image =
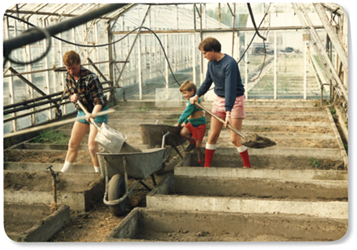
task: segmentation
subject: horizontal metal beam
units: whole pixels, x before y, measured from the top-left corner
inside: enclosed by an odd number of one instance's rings
[[[125,6],[127,4],[108,4],[104,6],[88,12],[81,15],[64,21],[58,24],[52,25],[42,30],[52,36],[57,34],[71,29],[82,24],[84,24],[94,19],[99,18],[104,15],[116,10]],[[29,29],[29,30],[14,38],[9,39],[4,41],[3,45],[4,51],[4,57],[7,58],[11,51],[21,47],[41,40],[47,37],[46,36],[45,33],[37,29]]]
[[[69,99],[69,97],[70,96],[66,95],[62,98],[63,97],[54,98],[50,100],[39,102],[20,107],[15,108],[6,110],[4,110],[3,114],[4,116],[10,114],[18,112],[45,105],[55,102],[56,104],[46,108],[45,109],[37,110],[33,112],[28,113],[25,115],[28,115],[42,111],[50,109],[57,107],[57,108],[62,105],[69,103],[70,102],[62,102],[57,104],[58,101]],[[111,87],[103,88],[103,93],[111,92],[110,91],[114,88],[110,86]],[[7,120],[5,119],[4,121],[15,120],[12,118],[8,118]],[[17,117],[19,116],[15,116],[15,119],[19,118]],[[23,117],[23,115],[20,115],[20,117]]]
[[[27,79],[21,75],[18,75],[19,78],[24,82],[31,87],[36,91],[43,96],[46,96],[46,93],[45,93],[35,85]],[[15,69],[11,68],[10,69],[11,72],[16,74],[18,73]],[[49,101],[50,101],[55,105],[57,105],[55,101],[54,103],[48,96]]]
[[[176,30],[152,30],[157,34],[162,34],[183,33],[198,33],[200,32],[193,29],[186,29],[178,30],[174,29]],[[276,31],[283,30],[301,30],[305,29],[301,26],[281,26],[277,27],[262,27],[258,29],[261,30],[278,30]],[[228,29],[224,28],[226,29],[202,29],[202,32],[232,32],[231,28]],[[255,30],[253,27],[249,28],[241,28],[235,27],[235,31],[240,32],[247,32],[251,31],[254,32]],[[123,35],[128,33],[128,31],[112,31],[113,35]],[[324,29],[324,26],[320,25],[318,26],[314,26],[315,29]],[[139,33],[144,34],[152,33],[149,31],[143,30]],[[135,31],[130,34],[135,34],[138,32],[136,31]]]
[[[37,70],[25,72],[21,72],[14,74],[10,74],[4,75],[3,74],[3,78],[15,76],[22,75],[38,73],[46,72],[51,71],[59,72],[63,71],[67,71],[65,67],[58,67],[56,68],[52,68],[40,70]],[[103,61],[99,62],[94,62],[93,64],[111,63],[126,63],[129,61]],[[91,64],[93,63],[88,63],[84,64],[80,64],[83,66],[93,65]],[[4,72],[4,74],[10,69],[8,67]]]
[[[59,91],[59,92],[54,93],[44,96],[39,97],[24,101],[15,103],[14,104],[10,104],[3,107],[3,110],[5,110],[22,106],[27,106],[27,109],[30,103],[33,103],[57,96],[62,95],[63,93],[63,91]],[[112,85],[112,81],[105,81],[100,83],[103,85],[109,84],[110,87]],[[43,103],[46,104],[48,103]]]
[[[20,10],[16,11],[7,9],[5,12],[6,13],[26,14],[39,15],[53,16],[68,17],[76,17],[81,15],[79,14],[70,14],[62,13],[50,12],[38,11],[24,10]],[[106,19],[110,20],[113,18],[105,17],[101,17],[101,19]]]

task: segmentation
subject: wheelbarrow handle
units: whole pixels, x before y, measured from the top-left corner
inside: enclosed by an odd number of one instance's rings
[[[171,133],[169,131],[163,135],[161,148],[164,148],[165,146],[165,137]]]
[[[77,100],[77,103],[80,107],[85,113],[87,115],[89,115],[90,114],[84,106],[80,101],[81,100]],[[99,130],[100,128],[99,126],[91,116],[90,120],[93,125]]]
[[[211,112],[206,108],[202,105],[196,102],[195,101],[195,105],[200,108],[204,110],[209,114],[215,118],[219,121],[224,124],[225,122],[225,121]],[[228,124],[228,128],[237,134],[242,138],[244,139],[245,137],[241,132],[236,129],[230,124]]]

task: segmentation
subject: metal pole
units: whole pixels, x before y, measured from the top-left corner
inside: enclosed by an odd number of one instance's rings
[[[246,54],[245,52],[244,58],[245,66],[245,86],[247,89],[248,90],[248,64],[249,66],[248,61],[248,50]],[[248,45],[247,42],[248,38],[247,40],[247,32],[243,32],[245,33],[245,41],[244,39],[245,45],[244,44],[245,48],[246,49]],[[247,100],[248,98],[248,92],[249,91],[245,91],[245,96]]]
[[[234,50],[235,34],[234,30],[235,28],[235,20],[236,14],[235,16],[236,8],[236,3],[234,3],[233,18],[233,22],[232,27],[233,25],[232,32],[232,54],[231,54],[233,58],[234,56]],[[228,5],[229,7],[229,4]]]
[[[69,19],[62,22],[58,24],[47,27],[45,30],[48,34],[53,35],[66,31],[74,27],[78,26],[94,19],[102,16],[125,6],[127,4],[108,4],[104,6],[88,12],[80,16]],[[45,38],[45,34],[37,29],[33,29],[14,38],[6,40],[3,44],[4,52],[4,57],[8,57],[11,51],[15,49],[41,40]]]
[[[192,35],[192,42],[193,40],[192,49],[192,59],[193,75],[193,81],[196,85],[197,87],[196,77],[197,79],[196,72],[196,35],[194,32]]]
[[[303,82],[304,86],[303,84],[303,99],[306,100],[307,96],[307,62],[308,58],[307,55],[307,48],[308,44],[305,40],[304,42],[305,43],[304,50],[304,67]]]
[[[137,39],[141,32],[140,28],[136,36],[130,49],[126,59],[125,61],[128,61],[135,44]],[[118,83],[124,71],[125,67],[127,63],[126,62],[123,66],[123,67],[115,83],[115,86],[119,86],[119,84]],[[141,24],[141,26],[143,25],[149,12],[151,6],[149,4],[149,6],[145,15]]]
[[[139,90],[139,100],[142,100],[142,86],[143,88],[142,81],[142,70],[141,53],[141,35],[138,39],[138,74]]]
[[[47,90],[47,95],[51,94],[50,93],[51,87],[50,89],[50,84],[49,71],[45,72],[45,79]],[[43,40],[43,51],[46,51],[47,44],[47,40]],[[49,120],[53,119],[52,118],[52,114],[51,110],[48,110],[47,115]],[[45,57],[44,59],[44,63],[45,67],[48,67],[48,57]],[[43,19],[42,24],[44,28],[45,26],[45,22]]]
[[[277,98],[277,31],[274,31],[274,100],[278,99]]]
[[[168,64],[166,59],[165,62],[165,75],[166,87],[166,91],[168,91],[169,85],[169,69]],[[169,53],[168,46],[168,36],[169,35],[165,34],[165,41],[164,39],[165,43],[164,45],[165,47],[165,51],[167,51],[167,55]]]

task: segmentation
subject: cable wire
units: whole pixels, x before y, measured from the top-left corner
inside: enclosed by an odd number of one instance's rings
[[[134,29],[128,33],[124,36],[117,40],[109,43],[97,45],[87,45],[74,43],[63,39],[58,37],[54,35],[51,36],[61,41],[75,46],[84,47],[102,47],[112,45],[117,43],[124,39],[132,33],[136,31],[137,30],[145,29],[151,32],[157,39],[163,51],[164,55],[169,67],[171,73],[174,79],[179,86],[181,86],[181,85],[176,78],[171,67],[171,65],[168,58],[160,39],[154,31],[147,27],[141,26]],[[13,16],[6,14],[3,15],[9,17],[10,17],[22,22],[23,22],[33,27],[39,28],[33,24],[29,22]],[[44,54],[38,59],[35,60],[37,61],[41,59],[45,56],[46,56],[49,51],[49,45],[48,48]],[[41,31],[45,31],[42,28]]]
[[[51,47],[52,42],[51,39],[51,35],[44,29],[40,28],[36,26],[32,26],[34,27],[23,32],[24,33],[31,32],[32,29],[34,29],[38,30],[44,34],[46,38],[47,44],[45,52],[42,55],[35,59],[31,61],[24,62],[13,59],[10,56],[11,52],[5,57],[4,64],[5,65],[7,61],[10,61],[12,63],[22,65],[26,65],[35,63],[39,61],[45,57],[48,53]]]

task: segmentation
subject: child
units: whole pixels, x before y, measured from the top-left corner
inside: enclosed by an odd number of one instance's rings
[[[190,144],[184,151],[189,152],[195,148],[197,148],[198,162],[199,165],[203,165],[203,158],[202,141],[204,137],[206,130],[206,120],[204,111],[202,109],[198,109],[195,105],[190,103],[189,99],[196,94],[197,88],[195,84],[187,79],[180,87],[180,91],[187,100],[187,106],[181,115],[178,121],[178,125],[185,125],[181,130],[180,134],[189,140]],[[201,100],[199,98],[198,103],[201,103]]]

